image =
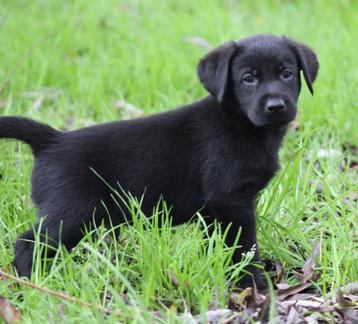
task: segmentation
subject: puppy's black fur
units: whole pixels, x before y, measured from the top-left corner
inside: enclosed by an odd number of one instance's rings
[[[32,189],[33,199],[39,210],[39,217],[45,217],[41,229],[50,244],[55,246],[60,242],[68,248],[75,246],[82,237],[82,228],[94,221],[111,223],[115,225],[123,222],[125,217],[110,197],[111,191],[93,170],[115,188],[118,182],[123,189],[136,197],[145,194],[142,209],[149,215],[161,194],[171,207],[174,224],[179,224],[188,220],[200,209],[210,222],[217,218],[225,227],[231,224],[226,243],[232,245],[240,226],[242,230],[239,244],[243,247],[236,249],[233,262],[239,261],[242,253],[256,246],[255,261],[259,261],[259,253],[257,249],[254,204],[256,195],[270,180],[278,168],[278,151],[288,124],[296,117],[296,105],[300,89],[300,70],[311,92],[318,68],[316,56],[310,48],[285,37],[258,35],[235,42],[229,42],[212,51],[198,63],[198,77],[210,95],[200,101],[171,111],[140,119],[110,123],[64,133],[42,124],[20,117],[0,117],[0,137],[17,139],[30,144],[36,159],[32,175]],[[31,276],[34,234],[31,228],[16,241],[14,264],[19,276]],[[258,287],[265,286],[258,269],[250,268]],[[111,220],[109,220],[101,202],[108,207]]]

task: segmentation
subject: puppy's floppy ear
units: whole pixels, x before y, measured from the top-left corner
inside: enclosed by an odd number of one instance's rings
[[[213,95],[221,105],[222,101],[223,102],[228,84],[229,74],[229,69],[231,60],[234,55],[237,49],[237,45],[234,41],[230,41],[215,49],[209,53],[203,58],[200,61],[198,65],[197,71],[199,79],[209,93]]]
[[[304,44],[295,41],[289,38],[284,36],[284,39],[296,54],[297,58],[300,68],[303,72],[304,77],[307,85],[312,95],[313,95],[313,89],[312,84],[316,78],[319,66],[318,60],[316,55],[313,50]]]

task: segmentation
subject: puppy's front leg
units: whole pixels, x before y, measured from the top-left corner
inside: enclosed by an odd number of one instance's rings
[[[233,197],[224,199],[221,197],[220,201],[209,201],[208,206],[212,214],[221,224],[223,231],[230,225],[226,238],[226,244],[229,246],[233,246],[240,228],[241,226],[241,233],[238,244],[240,246],[234,251],[233,258],[233,262],[238,263],[242,258],[242,254],[250,251],[254,246],[255,252],[252,262],[259,262],[260,260],[259,252],[256,237],[256,225],[254,203],[233,203]],[[256,286],[260,289],[266,289],[266,284],[262,277],[261,272],[259,269],[253,266],[249,266],[245,269],[252,274],[252,276],[248,275],[243,278],[240,282],[240,286],[245,287],[252,286],[254,279]]]

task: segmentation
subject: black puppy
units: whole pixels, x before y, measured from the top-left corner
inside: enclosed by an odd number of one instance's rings
[[[259,261],[259,252],[257,248],[254,204],[257,193],[263,189],[278,169],[278,151],[288,124],[296,117],[296,105],[301,86],[300,75],[301,70],[311,92],[318,68],[317,57],[311,49],[288,38],[268,35],[258,35],[235,42],[229,42],[212,51],[199,62],[198,69],[199,79],[211,95],[202,100],[175,110],[140,119],[110,123],[64,133],[34,121],[18,117],[0,117],[0,137],[18,139],[30,145],[36,158],[32,176],[32,196],[39,210],[39,217],[45,217],[41,229],[49,244],[56,246],[60,242],[68,248],[75,246],[81,238],[83,227],[94,221],[116,224],[123,223],[125,216],[111,198],[111,191],[98,174],[114,187],[119,183],[123,189],[135,196],[141,196],[145,193],[142,210],[149,215],[161,195],[172,208],[171,214],[175,225],[189,220],[199,209],[210,221],[217,219],[224,226],[231,224],[227,238],[227,244],[232,246],[240,226],[242,231],[239,243],[241,248],[236,249],[233,262],[241,261],[241,253],[256,247],[255,261]],[[30,229],[19,237],[16,243],[14,264],[19,276],[30,276],[32,267],[34,231]],[[264,286],[259,269],[249,268],[259,288]],[[246,278],[244,284],[252,284],[252,278]],[[107,207],[109,214],[105,211],[103,205]]]

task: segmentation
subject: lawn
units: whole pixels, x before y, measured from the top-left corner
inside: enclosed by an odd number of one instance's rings
[[[44,122],[63,130],[131,117],[138,114],[130,105],[138,107],[147,115],[189,103],[206,95],[196,76],[196,63],[212,46],[258,33],[285,34],[310,45],[318,54],[320,69],[312,97],[304,86],[300,99],[298,120],[287,135],[280,154],[282,169],[270,184],[260,195],[257,202],[259,242],[268,276],[275,277],[277,263],[284,268],[283,278],[290,286],[298,282],[297,275],[316,245],[320,246],[309,291],[324,298],[335,296],[336,289],[358,280],[358,176],[358,105],[356,97],[358,86],[357,50],[358,28],[358,2],[346,0],[287,1],[283,0],[241,1],[175,1],[116,0],[36,1],[4,0],[0,6],[0,115],[22,115]],[[128,322],[189,322],[189,314],[203,316],[209,309],[226,308],[235,288],[234,282],[250,256],[234,267],[227,261],[231,251],[225,247],[218,229],[208,238],[201,217],[194,218],[192,223],[173,229],[165,204],[159,203],[149,221],[141,214],[138,201],[132,201],[134,227],[122,226],[120,239],[116,240],[103,228],[97,229],[96,235],[88,234],[76,249],[69,252],[59,249],[55,259],[47,262],[43,268],[38,261],[32,280],[35,285],[64,293],[92,306],[66,300],[7,279],[0,280],[0,294],[18,308],[24,322],[68,323]],[[31,201],[29,181],[33,160],[29,147],[14,141],[0,141],[0,270],[12,273],[13,248],[16,237],[34,222],[36,211]],[[160,217],[166,220],[164,228],[157,227]],[[273,301],[270,313],[273,322],[276,313]],[[100,305],[112,311],[107,313],[94,305]]]

